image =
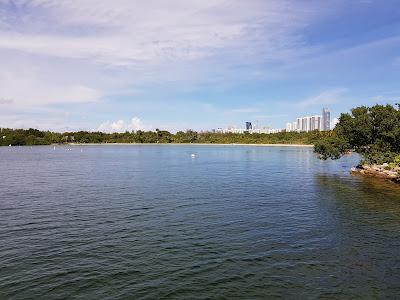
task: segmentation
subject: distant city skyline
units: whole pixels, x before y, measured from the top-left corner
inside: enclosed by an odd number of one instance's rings
[[[322,130],[322,116],[315,116],[309,117],[297,118],[297,121],[292,123],[286,123],[286,127],[280,127],[274,128],[269,125],[260,125],[258,120],[252,121],[248,121],[242,122],[242,125],[235,125],[231,124],[226,127],[220,127],[211,130],[212,132],[229,133],[251,133],[263,133],[268,134],[281,132],[286,131],[286,132],[297,131],[303,131]],[[304,118],[304,130],[303,129],[301,123]],[[306,127],[306,124],[309,124],[309,127]],[[329,110],[325,108],[323,109],[329,111]],[[296,124],[299,122],[300,126]],[[208,130],[201,130],[204,131],[210,131]],[[312,121],[314,125],[311,124]]]
[[[15,1],[0,0],[0,127],[49,129],[57,131],[82,130],[97,130],[108,132],[163,129],[173,131],[189,129],[206,130],[226,127],[228,123],[244,126],[244,121],[257,121],[273,128],[284,128],[287,121],[294,122],[298,116],[320,115],[320,107],[331,107],[331,118],[356,106],[393,103],[400,99],[400,13],[398,0],[310,1],[301,0],[161,1],[88,0],[48,1],[37,0]]]
[[[307,132],[316,130],[323,131],[328,131],[335,126],[331,124],[332,120],[331,119],[331,113],[329,108],[323,107],[321,115],[305,116],[296,118],[296,121],[287,123],[286,124],[285,130],[289,132],[295,131],[300,132]]]
[[[215,132],[226,133],[241,133],[239,134],[248,133],[264,133],[268,134],[275,133],[283,131],[283,128],[272,128],[271,126],[267,126],[263,125],[259,126],[258,121],[253,122],[249,121],[245,121],[243,126],[230,125],[225,128],[219,128],[211,130],[211,131]]]
[[[233,125],[229,125],[225,128],[221,128],[213,129],[212,131],[229,133],[242,133],[246,132],[253,133],[274,133],[283,131],[290,132],[296,131],[299,132],[307,132],[317,130],[322,131],[326,131],[330,130],[334,128],[338,122],[338,118],[332,118],[330,109],[326,107],[321,109],[321,115],[312,115],[300,117],[297,117],[295,121],[286,123],[286,126],[278,128],[274,128],[269,125],[259,125],[259,120],[253,121],[246,121],[242,123],[242,126]]]

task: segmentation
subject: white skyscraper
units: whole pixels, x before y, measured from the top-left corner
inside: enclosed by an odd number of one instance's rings
[[[317,116],[312,116],[311,119],[311,131],[318,130],[320,130],[321,126],[321,116],[319,116],[315,115]]]
[[[295,119],[297,120],[291,124],[289,123],[286,124],[286,131],[289,131],[308,132],[316,130],[322,131],[324,127],[323,118],[323,117],[319,115],[316,115],[312,116],[307,116]],[[325,109],[324,109],[326,116],[326,118],[330,119],[330,115],[329,110]],[[330,128],[330,126],[327,127]]]
[[[296,129],[297,127],[297,131],[302,131],[302,118],[297,118],[296,120],[297,124]]]
[[[312,117],[305,117],[306,121],[306,130],[304,131],[308,132],[312,130]]]

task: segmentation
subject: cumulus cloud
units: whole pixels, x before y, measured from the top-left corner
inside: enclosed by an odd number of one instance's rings
[[[144,124],[140,118],[136,117],[135,117],[130,120],[130,121],[126,122],[123,120],[119,120],[112,122],[108,121],[103,123],[99,126],[97,130],[101,132],[110,133],[118,132],[119,133],[130,131],[144,130],[148,129]]]

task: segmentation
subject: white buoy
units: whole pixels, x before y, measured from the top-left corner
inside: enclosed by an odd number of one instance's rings
[[[56,149],[55,145],[53,148],[54,152]]]
[[[191,157],[194,158],[197,156],[195,154],[191,154]]]

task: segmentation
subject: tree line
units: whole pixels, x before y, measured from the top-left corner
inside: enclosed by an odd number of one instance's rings
[[[315,152],[319,154],[321,159],[337,159],[348,152],[357,152],[364,158],[361,163],[374,164],[388,163],[400,165],[400,104],[396,106],[390,105],[376,105],[371,107],[363,106],[352,109],[350,113],[342,113],[334,130],[322,132],[318,131],[306,132],[283,132],[272,134],[245,133],[241,134],[230,133],[200,132],[190,130],[173,133],[164,130],[146,131],[136,131],[120,133],[110,133],[82,131],[61,133],[31,129],[1,129],[0,142],[2,146],[44,145],[70,143],[79,143],[83,144],[94,143],[194,143],[221,144],[313,144]]]
[[[259,134],[255,133],[251,134],[247,133],[242,134],[230,133],[202,132],[197,132],[192,130],[180,131],[174,134],[164,130],[146,131],[136,131],[120,133],[109,133],[84,131],[60,133],[48,131],[42,131],[35,129],[11,129],[3,128],[0,137],[0,145],[5,146],[45,145],[71,143],[87,144],[92,143],[96,144],[101,143],[197,143],[220,144],[287,144],[314,144],[315,142],[328,135],[328,133],[316,131],[310,132],[283,132],[272,134]]]

